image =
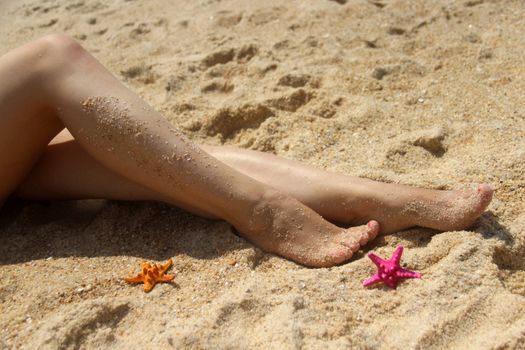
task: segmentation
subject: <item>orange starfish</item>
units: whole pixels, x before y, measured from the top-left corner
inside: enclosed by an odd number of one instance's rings
[[[167,282],[172,281],[175,277],[175,275],[169,275],[164,273],[172,266],[172,259],[169,259],[166,263],[162,265],[151,263],[144,262],[140,264],[142,271],[141,273],[134,277],[128,277],[124,280],[129,283],[144,283],[144,292],[150,292],[157,282]]]

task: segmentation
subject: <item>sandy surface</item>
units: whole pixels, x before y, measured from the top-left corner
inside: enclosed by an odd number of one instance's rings
[[[0,214],[0,349],[102,348],[115,349],[161,348],[402,349],[486,349],[525,348],[525,116],[524,101],[525,1],[467,0],[456,1],[360,0],[171,1],[0,0],[0,53],[50,32],[66,32],[76,38],[126,84],[198,142],[232,144],[282,155],[335,171],[393,182],[436,188],[461,188],[488,181],[497,189],[492,205],[470,231],[448,232],[414,229],[378,238],[347,264],[329,269],[308,269],[264,253],[233,234],[227,223],[208,221],[163,204],[92,201],[56,203],[9,203]],[[387,258],[399,243],[405,245],[404,264],[422,273],[424,279],[404,281],[395,291],[382,287],[365,289],[359,284],[376,270],[365,254],[370,249]],[[137,272],[141,260],[163,261],[173,257],[177,283],[158,286],[148,295],[138,286],[127,286],[120,278]]]

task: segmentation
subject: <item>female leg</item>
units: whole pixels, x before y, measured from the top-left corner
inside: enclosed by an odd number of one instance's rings
[[[348,260],[354,251],[378,233],[378,223],[372,220],[368,225],[349,229],[342,229],[331,224],[294,198],[239,172],[213,157],[190,141],[135,94],[126,88],[78,44],[67,36],[55,35],[43,38],[0,57],[0,179],[0,198],[5,198],[14,191],[28,174],[52,138],[66,126],[83,150],[96,161],[116,174],[152,191],[159,193],[170,203],[181,204],[226,220],[236,227],[238,231],[261,248],[309,266],[328,266]]]
[[[477,190],[468,191],[449,191],[429,190],[394,184],[390,184],[323,171],[307,165],[269,154],[225,146],[213,146],[201,145],[203,149],[221,161],[249,176],[297,199],[330,221],[353,225],[365,223],[372,219],[378,220],[382,233],[390,233],[414,226],[430,227],[439,230],[459,230],[468,227],[485,209],[492,197],[492,189],[486,185],[479,186]],[[17,191],[18,195],[31,199],[65,199],[102,198],[128,200],[149,200],[170,201],[161,194],[143,187],[110,171],[87,154],[66,130],[55,138],[29,176]],[[179,206],[203,216],[214,217],[211,213],[204,212],[180,202]]]

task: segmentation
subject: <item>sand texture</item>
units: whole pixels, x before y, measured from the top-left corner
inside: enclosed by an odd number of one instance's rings
[[[0,213],[0,349],[346,349],[525,349],[525,2],[521,0],[336,0],[177,0],[48,0],[0,0],[0,54],[50,32],[66,32],[80,41],[105,66],[193,140],[213,144],[226,144],[278,154],[334,171],[386,181],[435,188],[467,188],[488,181],[497,189],[488,210],[469,231],[453,232],[413,229],[377,238],[345,265],[326,269],[309,269],[261,251],[234,234],[227,223],[203,219],[161,203],[93,200],[46,203],[8,202]],[[403,262],[408,269],[422,272],[422,280],[405,280],[395,291],[382,286],[364,289],[360,282],[376,271],[365,253],[372,250],[386,259],[399,243],[405,246]],[[174,259],[175,283],[158,285],[147,295],[141,285],[127,286],[121,277],[137,274],[141,260],[162,262]]]

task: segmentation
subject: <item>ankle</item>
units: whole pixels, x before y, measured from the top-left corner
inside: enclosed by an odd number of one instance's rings
[[[239,186],[239,185],[235,186],[235,192],[232,192],[228,197],[225,203],[221,204],[221,207],[217,209],[217,216],[237,226],[245,226],[246,223],[251,220],[257,208],[267,201],[270,192],[276,191],[266,186],[258,183]]]
[[[278,206],[287,196],[276,190],[272,188],[265,188],[254,201],[250,203],[249,212],[248,216],[252,219],[255,219],[261,216],[261,215],[266,216],[271,213],[272,209]]]
[[[236,218],[229,222],[235,222],[235,225],[239,230],[247,233],[256,234],[264,232],[271,231],[275,215],[280,212],[282,208],[286,206],[286,202],[293,199],[272,188],[268,187],[263,189],[260,193],[252,195],[249,202],[246,203],[242,211],[236,211]]]

